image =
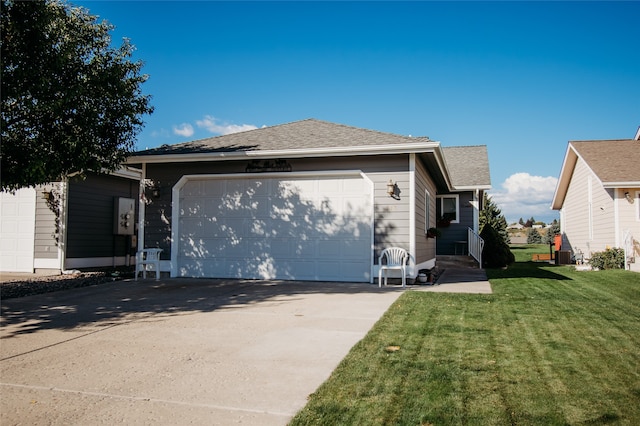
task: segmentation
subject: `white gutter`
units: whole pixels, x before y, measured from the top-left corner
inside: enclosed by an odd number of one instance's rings
[[[602,182],[603,187],[606,188],[610,189],[615,188],[625,188],[636,187],[640,187],[640,181],[625,181],[621,182]]]
[[[481,190],[488,191],[492,189],[492,185],[479,185],[475,186],[471,185],[473,186],[454,186],[454,190],[457,191],[470,191]]]

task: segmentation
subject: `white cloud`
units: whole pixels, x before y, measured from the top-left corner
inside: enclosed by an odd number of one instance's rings
[[[501,184],[502,190],[496,191],[491,191],[489,194],[509,223],[515,222],[522,218],[526,220],[531,217],[547,222],[551,221],[559,216],[558,212],[550,209],[551,203],[557,182],[557,178],[550,176],[546,177],[538,176],[533,176],[528,173],[521,172],[511,175]]]
[[[188,123],[184,123],[178,126],[173,126],[173,133],[180,136],[187,137],[191,137],[194,133],[194,129],[192,125]]]
[[[166,138],[170,137],[170,135],[168,131],[166,129],[162,128],[158,130],[153,130],[151,133],[151,137],[156,138]]]
[[[202,120],[196,121],[197,126],[205,129],[212,133],[216,134],[223,135],[257,129],[257,126],[249,124],[235,125],[237,124],[230,124],[226,122],[222,122],[218,119],[212,116],[208,115]]]

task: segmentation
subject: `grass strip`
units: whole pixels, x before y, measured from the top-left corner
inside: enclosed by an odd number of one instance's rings
[[[626,271],[578,272],[571,267],[529,262],[530,253],[539,252],[540,246],[527,246],[515,250],[517,262],[508,269],[487,271],[495,294],[477,295],[407,292],[390,308],[364,339],[357,344],[324,384],[310,397],[307,406],[292,420],[291,425],[444,425],[457,424],[508,425],[531,425],[640,424],[640,275]]]

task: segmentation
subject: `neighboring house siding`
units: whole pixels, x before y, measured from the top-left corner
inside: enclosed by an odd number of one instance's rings
[[[386,156],[366,156],[354,158],[344,157],[296,159],[287,159],[293,172],[355,170],[361,170],[374,184],[374,212],[375,218],[374,257],[376,265],[379,253],[383,248],[395,245],[409,249],[409,190],[408,155],[390,155]],[[146,206],[145,247],[163,247],[162,259],[171,259],[171,232],[172,188],[183,175],[212,174],[227,174],[244,173],[249,161],[227,161],[162,164],[147,164],[145,174],[160,190],[159,197],[154,198],[149,190],[145,193],[149,204]],[[387,193],[387,184],[390,178],[395,182],[399,190],[399,199],[391,198]]]
[[[574,252],[583,252],[585,256],[589,257],[591,243],[589,238],[590,230],[589,185],[589,179],[593,180],[593,175],[582,161],[578,160],[574,169],[570,183],[569,183],[562,210],[563,217],[561,223],[563,234],[563,239],[562,250],[570,249]]]
[[[130,249],[127,236],[114,235],[114,205],[116,197],[132,198],[137,201],[138,195],[138,182],[134,180],[104,175],[91,175],[86,180],[74,181],[69,182],[66,251],[66,258],[95,258],[100,257],[123,256],[130,253]],[[133,218],[132,224],[137,223],[137,219]]]
[[[582,252],[588,259],[593,252],[602,251],[608,246],[612,246],[615,241],[615,229],[613,191],[603,188],[600,182],[580,158],[576,164],[573,175],[566,194],[563,210],[563,224],[564,239],[562,249],[574,252]]]
[[[627,266],[632,270],[640,273],[640,217],[639,213],[640,205],[640,188],[625,188],[623,189],[616,189],[617,193],[615,199],[619,220],[619,228],[617,234],[618,238],[615,245],[621,248],[625,247],[625,232],[630,232],[632,237],[631,246],[627,248],[628,251],[627,256],[631,258],[632,263]],[[625,192],[629,192],[629,196],[634,202],[629,202],[625,196]]]

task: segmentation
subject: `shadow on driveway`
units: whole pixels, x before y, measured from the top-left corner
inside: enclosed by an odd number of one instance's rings
[[[181,315],[231,309],[266,302],[276,303],[286,295],[291,302],[290,296],[316,294],[351,294],[387,291],[401,291],[394,285],[381,290],[376,285],[364,283],[354,283],[240,280],[167,278],[159,281],[145,280],[137,281],[129,280],[26,297],[3,300],[1,324],[4,329],[3,338],[9,338],[22,334],[48,329],[73,329],[91,324],[106,327],[142,317]]]

